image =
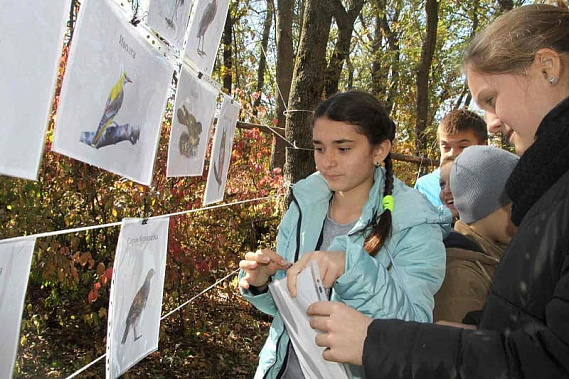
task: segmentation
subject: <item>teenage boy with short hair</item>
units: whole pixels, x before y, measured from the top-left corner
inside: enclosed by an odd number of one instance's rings
[[[484,119],[474,112],[464,109],[450,111],[442,120],[437,130],[437,138],[439,145],[441,156],[441,162],[444,158],[458,155],[463,150],[467,147],[473,145],[487,145],[488,138],[486,124]],[[414,188],[423,193],[430,202],[436,206],[444,205],[439,197],[440,189],[440,169],[438,168],[431,173],[418,178]]]

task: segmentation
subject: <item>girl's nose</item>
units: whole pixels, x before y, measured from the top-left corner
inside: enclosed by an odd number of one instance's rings
[[[486,120],[487,128],[490,133],[495,134],[501,131],[501,130],[504,125],[500,118],[494,113],[486,111]]]

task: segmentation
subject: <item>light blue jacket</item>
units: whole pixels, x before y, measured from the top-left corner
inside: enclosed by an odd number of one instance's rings
[[[380,168],[375,170],[375,181],[360,218],[348,235],[335,237],[328,251],[346,251],[345,273],[338,278],[333,288],[331,300],[343,302],[373,318],[393,318],[432,323],[432,310],[434,306],[434,295],[440,287],[444,278],[446,253],[442,240],[450,230],[450,214],[438,211],[418,192],[395,179],[393,192],[394,204],[392,235],[374,258],[362,249],[366,233],[358,232],[366,227],[374,214],[378,217],[383,211],[382,200],[384,185],[384,170]],[[297,261],[302,254],[315,250],[328,209],[332,193],[318,171],[293,186],[293,201],[280,224],[277,239],[277,252],[291,262]],[[260,354],[260,362],[255,377],[277,378],[288,349],[289,338],[270,292],[254,295],[249,290],[241,290],[245,298],[261,311],[274,316],[267,340]],[[351,369],[355,377],[364,376],[361,369]],[[284,271],[278,271],[273,279],[280,279],[286,275]],[[388,255],[393,257],[393,265]],[[241,271],[240,278],[245,274]]]
[[[431,203],[437,207],[444,205],[439,196],[441,190],[440,185],[440,168],[438,168],[430,173],[422,176],[418,178],[415,184],[414,188],[423,194]]]

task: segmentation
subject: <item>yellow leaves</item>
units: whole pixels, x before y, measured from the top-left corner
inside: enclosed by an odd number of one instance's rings
[[[105,308],[100,308],[98,314],[99,318],[106,318],[107,316],[107,309]]]
[[[104,263],[102,262],[100,262],[97,266],[96,273],[97,271],[97,275],[102,276],[105,272],[106,268]]]

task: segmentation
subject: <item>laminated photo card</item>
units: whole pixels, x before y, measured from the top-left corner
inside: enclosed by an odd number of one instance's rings
[[[167,176],[201,176],[203,172],[204,162],[210,129],[213,124],[216,110],[218,90],[206,81],[197,78],[195,74],[184,66],[181,71],[177,90],[169,144],[167,170]]]
[[[169,218],[165,217],[151,220],[133,219],[123,219],[114,262],[110,293],[107,334],[106,378],[116,378],[153,351],[157,350],[158,346],[168,236]]]
[[[53,144],[54,151],[115,173],[148,186],[151,181],[163,113],[174,69],[167,60],[145,40],[128,20],[119,6],[108,0],[83,0],[62,88]]]
[[[50,1],[22,0],[0,0],[0,153],[0,174],[33,180],[37,179],[45,138],[45,133],[51,111],[63,41],[70,4],[70,0]]]
[[[183,43],[187,30],[190,12],[193,0],[152,0],[149,5],[148,16],[148,25],[179,50],[181,51],[183,47]]]
[[[197,0],[190,23],[188,30],[187,42],[185,51],[185,55],[195,66],[199,71],[207,75],[211,75],[215,61],[227,15],[229,6],[229,0]]]
[[[21,321],[33,252],[35,244],[35,239],[28,239],[23,241],[8,243],[0,243],[0,320],[2,320],[2,328],[0,328],[0,371],[0,378],[11,378],[19,344],[20,328]]]
[[[209,168],[204,197],[204,205],[218,202],[223,200],[227,176],[231,155],[236,124],[239,115],[240,107],[239,103],[233,100],[230,96],[224,95],[224,99],[221,108],[215,132]]]

